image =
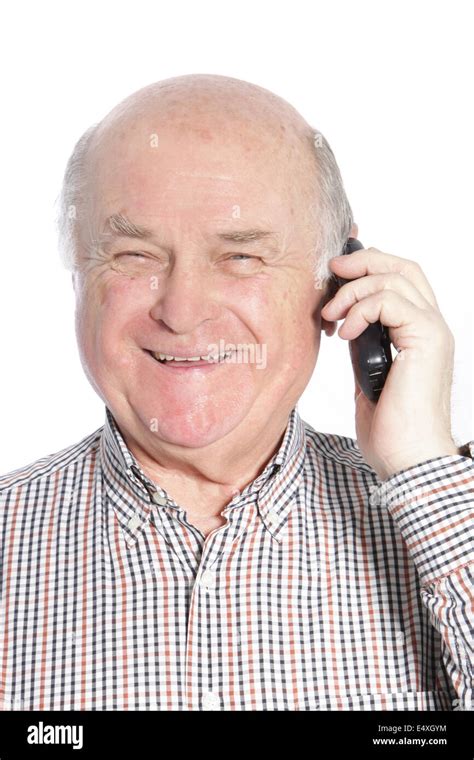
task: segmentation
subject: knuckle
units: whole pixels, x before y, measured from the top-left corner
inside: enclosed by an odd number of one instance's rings
[[[345,295],[347,299],[346,303],[347,302],[357,302],[361,300],[361,296],[359,295],[357,287],[351,283],[348,283],[348,286]]]
[[[447,325],[445,329],[447,343],[453,348],[454,348],[455,344],[455,337],[453,333],[450,328]]]
[[[357,293],[357,289],[353,281],[349,281],[342,286],[340,288],[337,292],[336,296],[338,303],[341,307],[353,302],[360,300]]]
[[[388,287],[385,289],[380,294],[380,300],[385,301],[398,302],[399,297],[397,292],[392,288],[394,287]]]
[[[422,274],[423,271],[422,268],[418,262],[411,260],[407,260],[401,273],[403,274],[406,272],[409,274]]]
[[[448,325],[440,316],[436,311],[426,311],[425,315],[430,323],[430,328],[432,336],[433,342],[450,349],[450,350],[454,350],[455,344],[455,337]]]

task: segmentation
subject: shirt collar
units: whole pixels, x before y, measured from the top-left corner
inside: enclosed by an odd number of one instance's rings
[[[306,443],[305,424],[295,407],[290,414],[283,439],[278,451],[266,466],[263,472],[250,486],[258,489],[257,503],[259,514],[267,529],[276,540],[281,543],[285,534],[285,527],[290,513],[295,502],[295,495],[302,481],[306,454]],[[270,469],[275,465],[276,469]]]
[[[133,544],[149,518],[153,505],[164,506],[168,498],[166,492],[146,475],[127,445],[110,410],[106,407],[105,420],[100,441],[100,456],[105,485],[109,497],[129,545]],[[277,540],[291,510],[295,491],[301,481],[306,447],[305,426],[295,407],[290,414],[280,447],[266,465],[263,471],[237,496],[228,504],[224,511],[238,507],[244,497],[250,494],[255,495],[259,513],[266,527]]]

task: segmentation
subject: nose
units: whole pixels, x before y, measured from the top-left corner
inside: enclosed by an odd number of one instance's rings
[[[219,312],[219,306],[213,294],[212,281],[208,270],[198,264],[192,265],[189,261],[180,263],[175,262],[172,270],[159,286],[157,298],[151,310],[150,314],[154,320],[163,324],[175,334],[191,333],[205,321],[216,319]]]

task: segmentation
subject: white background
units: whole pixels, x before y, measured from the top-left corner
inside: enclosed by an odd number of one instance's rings
[[[10,470],[76,442],[103,424],[105,408],[86,381],[77,353],[73,322],[74,302],[69,273],[62,268],[55,243],[54,205],[67,159],[80,134],[130,92],[156,80],[188,73],[217,73],[248,80],[272,90],[293,104],[311,124],[324,133],[336,154],[363,243],[421,263],[457,342],[453,403],[453,432],[459,444],[472,437],[472,187],[474,175],[472,161],[472,47],[469,2],[315,2],[311,0],[215,2],[95,2],[16,3],[3,12],[0,57],[2,77],[1,162],[2,242],[0,292],[2,359],[0,376],[1,434],[0,473]],[[346,340],[324,337],[316,372],[298,407],[303,417],[318,430],[355,436],[353,417],[353,383]]]

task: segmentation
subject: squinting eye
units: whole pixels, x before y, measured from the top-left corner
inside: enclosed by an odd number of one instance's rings
[[[122,251],[113,255],[112,268],[119,273],[136,277],[145,276],[156,271],[162,271],[165,267],[165,261],[143,251]]]
[[[229,254],[223,261],[224,271],[232,275],[239,276],[246,276],[258,274],[262,270],[263,264],[262,258],[258,256],[243,254]]]
[[[227,261],[233,261],[246,263],[255,266],[261,263],[261,258],[257,256],[250,255],[244,254],[231,254],[227,259]]]

